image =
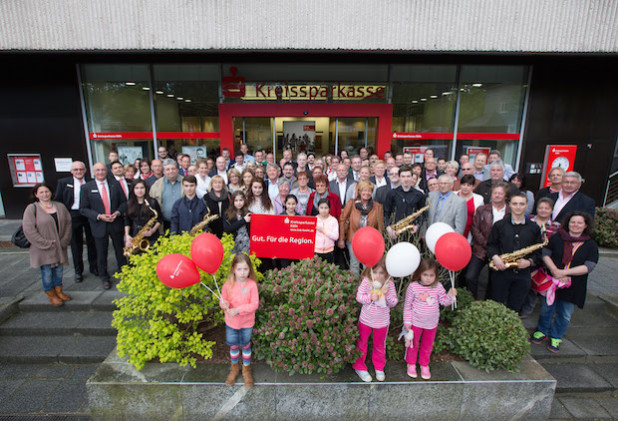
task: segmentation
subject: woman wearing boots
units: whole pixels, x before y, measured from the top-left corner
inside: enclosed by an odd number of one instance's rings
[[[49,185],[43,182],[35,185],[33,189],[34,203],[28,205],[24,212],[22,224],[24,234],[31,244],[29,250],[31,267],[40,269],[43,288],[53,306],[59,306],[72,298],[63,293],[62,281],[63,271],[63,266],[68,263],[67,249],[71,240],[72,231],[70,215],[63,203],[52,201],[53,191]]]

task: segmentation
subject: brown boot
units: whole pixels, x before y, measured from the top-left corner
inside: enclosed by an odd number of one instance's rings
[[[252,388],[254,384],[254,380],[252,374],[251,365],[244,365],[243,363],[242,372],[243,377],[246,389]]]
[[[57,297],[63,301],[68,301],[72,299],[71,297],[63,293],[63,287],[61,286],[56,286],[55,288],[54,286],[55,292]]]
[[[225,383],[228,387],[234,385],[237,378],[240,373],[239,364],[240,363],[231,363],[231,368],[230,372],[227,377]]]
[[[50,290],[52,291],[45,291],[45,292],[49,299],[52,305],[57,306],[61,306],[65,303],[60,299],[58,298],[54,290]]]

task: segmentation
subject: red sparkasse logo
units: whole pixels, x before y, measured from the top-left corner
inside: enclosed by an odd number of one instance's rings
[[[222,94],[227,97],[244,97],[246,92],[245,83],[245,78],[241,76],[236,76],[238,69],[234,66],[230,67],[230,72],[233,76],[227,76],[222,78]]]

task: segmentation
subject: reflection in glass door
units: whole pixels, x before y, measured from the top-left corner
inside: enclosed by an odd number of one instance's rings
[[[335,125],[336,134],[337,154],[342,150],[346,150],[350,156],[359,152],[361,147],[371,148],[375,152],[376,140],[377,118],[373,117],[369,118],[362,117],[358,118],[354,117],[344,117],[346,118],[331,119],[331,123]]]

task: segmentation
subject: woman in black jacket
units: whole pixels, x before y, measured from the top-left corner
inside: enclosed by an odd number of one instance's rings
[[[235,191],[231,196],[230,200],[232,204],[226,211],[223,221],[223,226],[224,232],[233,234],[235,242],[232,252],[234,254],[245,253],[249,254],[250,250],[250,226],[251,216],[248,210],[246,197],[242,191]]]
[[[210,230],[218,237],[221,238],[224,230],[223,227],[223,220],[225,213],[229,207],[230,203],[228,192],[225,186],[224,179],[220,176],[216,175],[211,178],[210,190],[204,195],[203,199],[211,216],[214,215],[219,215],[219,218],[213,221],[209,225]]]
[[[153,210],[157,213],[157,217],[153,226],[148,230],[143,233],[144,239],[148,240],[150,245],[154,244],[159,236],[159,229],[163,221],[160,207],[157,201],[149,196],[148,192],[148,188],[144,180],[136,180],[131,184],[129,198],[127,204],[127,211],[125,215],[125,247],[131,247],[133,238],[146,224],[154,215]]]
[[[598,247],[596,243],[590,236],[593,220],[588,213],[577,211],[566,215],[557,234],[552,236],[547,246],[543,250],[543,261],[555,279],[567,283],[570,277],[571,285],[563,289],[556,289],[554,304],[548,305],[545,299],[541,300],[541,306],[537,330],[533,333],[531,341],[536,344],[540,344],[549,337],[548,349],[554,353],[558,353],[563,334],[567,331],[575,305],[583,309],[586,296],[588,275],[597,264],[599,256]]]

